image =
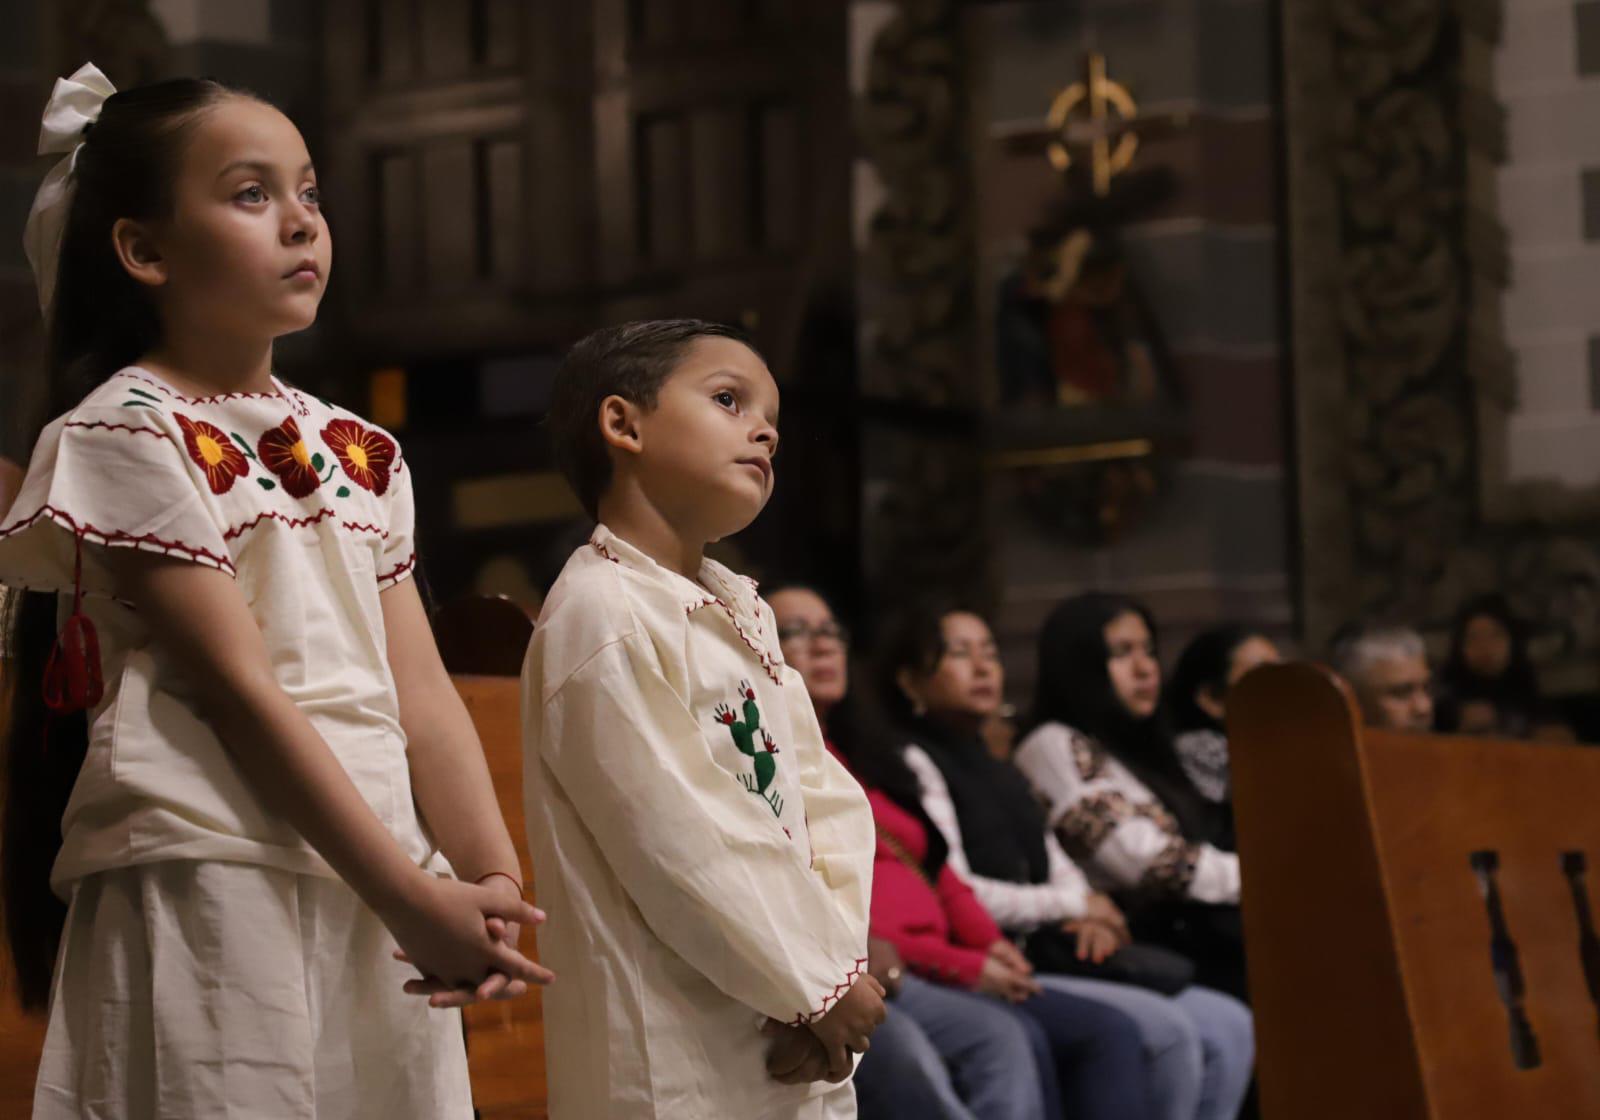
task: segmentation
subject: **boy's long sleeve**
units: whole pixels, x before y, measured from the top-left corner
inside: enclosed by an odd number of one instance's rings
[[[816,855],[809,867],[773,811],[713,751],[707,729],[713,713],[693,713],[663,673],[650,639],[637,631],[602,647],[544,700],[536,748],[644,922],[661,941],[726,995],[771,1019],[802,1024],[824,1013],[864,972],[872,839],[870,819],[860,788],[815,744],[779,744],[777,765],[798,767]]]

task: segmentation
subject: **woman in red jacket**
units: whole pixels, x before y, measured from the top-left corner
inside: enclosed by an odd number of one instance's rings
[[[848,670],[844,634],[824,600],[811,589],[792,587],[770,594],[784,656],[803,676],[835,755],[863,782],[879,829],[871,907],[871,935],[891,943],[912,973],[890,1006],[891,1021],[899,1009],[919,1020],[933,1013],[932,1004],[943,1003],[941,1018],[965,1022],[969,1033],[998,1008],[1023,1026],[1036,1055],[1047,1117],[1070,1116],[1077,1120],[1131,1120],[1151,1116],[1140,1035],[1132,1019],[1109,1006],[1038,986],[1026,959],[1002,933],[968,888],[945,863],[946,843],[922,809],[916,780],[901,758],[893,736],[872,733],[869,722],[848,697]],[[881,1049],[882,1029],[856,1076],[865,1116],[874,1095],[872,1063]],[[990,1116],[975,1100],[970,1102],[975,1115]]]

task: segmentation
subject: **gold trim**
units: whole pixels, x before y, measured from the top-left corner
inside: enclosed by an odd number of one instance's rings
[[[1056,466],[1145,458],[1154,454],[1154,442],[1148,439],[1129,439],[1088,444],[992,453],[986,461],[990,469],[1001,470],[1031,467]]]

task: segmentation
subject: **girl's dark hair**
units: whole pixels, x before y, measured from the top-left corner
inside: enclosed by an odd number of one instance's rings
[[[830,743],[846,760],[862,785],[878,790],[923,824],[928,843],[922,866],[931,879],[936,879],[948,856],[947,842],[922,807],[920,784],[904,758],[905,735],[896,730],[875,701],[871,687],[857,688],[852,683],[845,695],[830,713],[824,730]],[[820,597],[837,619],[837,613],[827,595],[815,587],[801,582],[781,582],[763,585],[762,592],[768,600],[785,590],[805,591]]]
[[[1117,696],[1109,671],[1110,652],[1104,629],[1116,619],[1131,612],[1144,620],[1154,642],[1159,636],[1153,617],[1139,601],[1119,594],[1089,593],[1062,602],[1048,617],[1039,637],[1035,703],[1026,724],[1026,732],[1048,722],[1062,723],[1095,740],[1132,772],[1176,818],[1186,838],[1193,842],[1212,842],[1224,824],[1184,774],[1164,712],[1160,708],[1148,718],[1136,719]]]
[[[1440,700],[1437,720],[1441,730],[1452,731],[1459,726],[1461,704],[1472,701],[1491,701],[1504,717],[1518,725],[1546,715],[1536,673],[1528,651],[1528,628],[1503,594],[1489,593],[1472,598],[1462,605],[1455,618],[1448,657],[1439,674]],[[1510,645],[1510,656],[1506,669],[1497,677],[1485,678],[1474,672],[1465,660],[1465,636],[1470,623],[1479,618],[1488,618],[1499,624],[1507,633]]]
[[[1198,704],[1196,697],[1202,689],[1218,697],[1225,695],[1235,653],[1249,639],[1260,636],[1259,631],[1237,624],[1227,624],[1205,630],[1193,639],[1179,657],[1167,689],[1175,729],[1179,732],[1206,730],[1221,732],[1224,726]]]
[[[75,164],[73,194],[63,232],[53,303],[47,314],[47,408],[29,424],[29,447],[48,420],[67,412],[116,370],[135,362],[160,342],[161,327],[153,299],[122,267],[113,249],[112,228],[119,219],[157,220],[173,211],[173,186],[188,131],[204,110],[241,93],[212,80],[187,77],[118,92],[105,101],[99,120],[88,129]],[[4,818],[0,828],[0,899],[23,1007],[36,1010],[45,1007],[66,908],[49,889],[49,872],[61,847],[61,818],[87,749],[87,720],[82,712],[50,719],[43,702],[43,670],[57,631],[57,595],[17,592],[10,596],[3,643],[11,660],[3,706]]]

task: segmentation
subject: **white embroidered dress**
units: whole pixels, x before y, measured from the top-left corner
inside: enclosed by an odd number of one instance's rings
[[[559,977],[543,997],[552,1120],[817,1120],[855,1116],[852,1085],[780,1085],[765,1074],[764,1020],[805,1023],[826,1011],[864,972],[875,833],[870,808],[857,782],[827,753],[802,679],[780,659],[773,616],[751,582],[708,560],[697,584],[660,566],[603,527],[568,563],[545,604],[524,665],[524,770],[528,828],[539,902],[552,916],[537,932],[542,959]]]
[[[388,958],[393,939],[300,835],[259,801],[200,712],[193,688],[171,653],[155,644],[137,610],[114,597],[105,551],[116,546],[161,553],[219,570],[236,580],[265,639],[278,682],[320,732],[371,808],[414,862],[445,871],[414,807],[395,685],[387,661],[380,592],[408,576],[414,563],[411,476],[391,436],[350,414],[277,382],[273,393],[186,398],[144,370],[132,366],[114,375],[41,434],[17,499],[0,527],[0,585],[59,593],[64,615],[77,585],[99,638],[105,693],[89,712],[89,747],[62,821],[63,845],[50,875],[55,892],[72,901],[61,950],[35,1116],[93,1115],[108,1100],[128,1120],[158,1115],[378,1116],[407,1111],[452,1118],[471,1114],[458,1013],[433,1013],[398,990],[410,971]]]

